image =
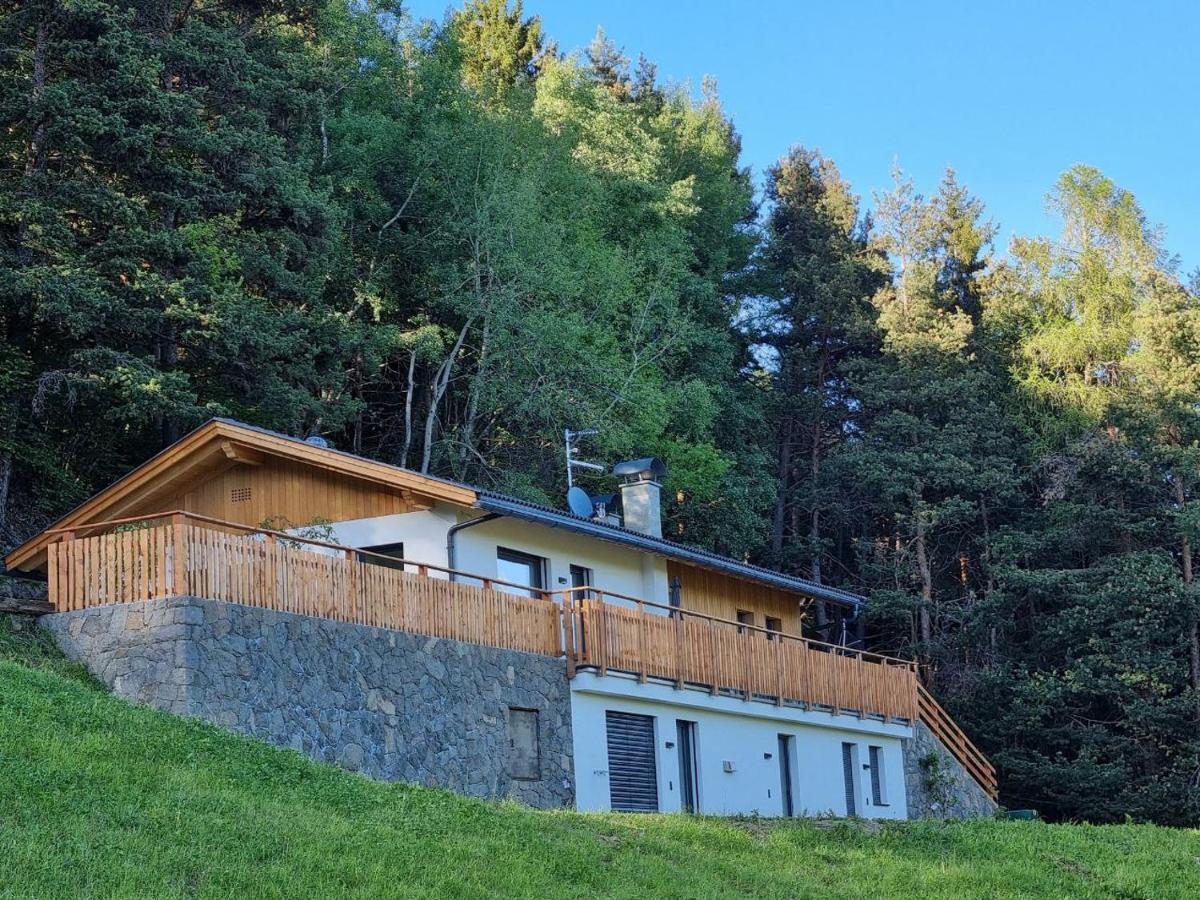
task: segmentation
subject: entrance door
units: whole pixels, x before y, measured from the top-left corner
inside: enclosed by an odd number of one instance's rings
[[[606,714],[608,761],[610,785],[610,804],[613,811],[655,812],[659,810],[655,748],[654,717],[609,710]]]
[[[679,775],[681,795],[681,808],[684,813],[698,813],[698,789],[696,747],[696,722],[677,719],[677,745],[679,757]]]
[[[778,750],[781,784],[781,793],[783,804],[783,816],[790,817],[795,816],[794,797],[794,781],[792,769],[793,748],[795,739],[793,735],[778,734]]]

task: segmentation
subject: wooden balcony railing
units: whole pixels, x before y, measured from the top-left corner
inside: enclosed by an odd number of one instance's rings
[[[565,658],[571,678],[580,666],[673,682],[678,687],[700,687],[717,694],[893,720],[923,720],[980,784],[995,796],[995,769],[918,682],[913,662],[809,640],[590,587],[551,592],[427,563],[403,560],[327,542],[177,511],[147,518],[115,520],[54,532],[59,538],[48,545],[49,601],[58,612],[183,594]]]
[[[71,531],[62,532],[62,540],[48,545],[49,600],[58,611],[69,611],[98,605],[188,595],[554,656],[562,655],[560,609],[545,595],[532,588],[433,565],[406,561],[266,529],[256,529],[178,511],[151,519],[121,520],[89,526],[89,531],[107,528],[105,533],[82,537]],[[520,596],[500,588],[539,596]]]
[[[998,783],[995,769],[991,762],[969,739],[962,729],[925,688],[918,683],[917,688],[919,718],[994,800],[998,794]]]
[[[700,686],[716,693],[734,694],[744,700],[763,699],[781,704],[792,702],[843,713],[913,721],[916,714],[916,674],[913,662],[813,641],[684,609],[646,601],[595,588],[575,588],[563,592],[566,618],[568,665],[593,667],[602,674],[615,670],[637,675],[642,682],[650,678],[671,680],[677,687]]]

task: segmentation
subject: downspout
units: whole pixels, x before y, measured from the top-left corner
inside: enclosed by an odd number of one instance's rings
[[[447,530],[447,567],[452,570],[449,574],[449,579],[452,583],[457,581],[457,577],[454,571],[456,567],[456,537],[458,532],[466,529],[501,517],[500,513],[488,513],[482,516],[453,525]]]

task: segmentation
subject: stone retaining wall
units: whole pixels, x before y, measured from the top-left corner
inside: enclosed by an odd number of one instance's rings
[[[373,777],[444,787],[481,798],[511,797],[542,809],[574,804],[569,685],[564,660],[197,598],[181,597],[49,615],[41,619],[67,655],[81,662],[120,696],[170,712],[201,718]],[[535,779],[512,778],[510,765],[529,774],[530,715],[521,712],[520,760],[513,755],[509,723],[512,710],[536,710]]]
[[[912,738],[903,741],[905,775],[909,818],[963,819],[989,817],[996,813],[998,806],[961,764],[952,755],[925,724],[917,721]],[[938,761],[931,767],[926,762],[931,756]]]

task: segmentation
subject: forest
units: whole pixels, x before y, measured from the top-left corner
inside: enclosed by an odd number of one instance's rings
[[[663,525],[670,537],[870,596],[869,611],[850,623],[817,606],[809,632],[919,659],[924,678],[1000,770],[1002,804],[1054,819],[1200,825],[1200,641],[1192,546],[1200,539],[1200,277],[1184,275],[1133,195],[1083,163],[1028,191],[1046,195],[1060,229],[997,246],[998,224],[952,170],[937,184],[918,185],[897,169],[890,191],[863,199],[815,146],[786,147],[757,190],[715,83],[672,85],[601,32],[585,50],[565,52],[517,0],[471,0],[441,22],[415,21],[400,3],[348,0],[0,0],[0,549],[11,547],[208,418],[224,415],[393,463],[560,506],[565,488],[563,428],[597,429],[584,454],[605,463],[653,453],[669,464]]]

